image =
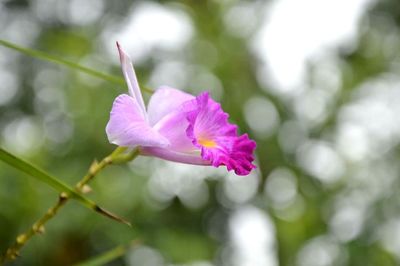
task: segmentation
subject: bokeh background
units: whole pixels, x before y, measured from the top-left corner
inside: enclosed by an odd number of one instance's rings
[[[251,1],[223,0],[154,1],[58,0],[4,1],[0,3],[0,38],[35,49],[108,73],[121,76],[115,42],[119,41],[132,57],[141,84],[154,89],[161,85],[168,85],[196,94],[207,89],[230,115],[230,119],[257,141],[257,170],[247,177],[235,176],[225,170],[172,163],[153,158],[140,158],[126,166],[110,166],[91,183],[93,191],[89,196],[100,204],[133,222],[132,229],[93,213],[74,202],[69,203],[46,227],[46,233],[32,238],[14,265],[70,265],[136,239],[143,242],[109,265],[262,266],[289,265],[312,266],[345,265],[400,265],[400,1],[396,0],[291,0]],[[128,89],[91,76],[0,47],[0,144],[6,149],[38,165],[72,185],[81,178],[94,158],[100,159],[115,148],[108,142],[104,130],[114,98]],[[57,194],[46,186],[0,162],[0,251],[4,250],[57,200]]]

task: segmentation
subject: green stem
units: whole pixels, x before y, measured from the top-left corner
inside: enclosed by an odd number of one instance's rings
[[[36,234],[44,232],[44,225],[57,214],[60,209],[65,205],[70,198],[67,193],[61,193],[58,200],[56,204],[48,209],[45,214],[32,225],[27,232],[21,234],[17,237],[15,242],[12,246],[8,248],[5,254],[0,261],[0,265],[4,264],[7,261],[11,261],[16,259],[19,255],[20,251],[31,238]],[[102,170],[107,166],[114,163],[123,163],[132,160],[139,155],[138,149],[135,149],[124,155],[124,151],[126,151],[126,147],[118,147],[117,149],[98,163],[96,161],[92,164],[87,173],[76,185],[76,190],[81,193],[86,184],[90,181]],[[99,211],[108,216],[114,219],[120,219],[112,214],[105,211],[101,209]]]
[[[76,188],[80,192],[88,182],[97,175],[97,173],[101,171],[103,169],[108,165],[114,163],[120,163],[116,161],[127,148],[123,147],[119,147],[113,151],[110,155],[106,157],[99,163],[95,160],[90,167],[86,175],[77,183]],[[136,157],[138,155],[135,149],[132,153],[134,153]],[[121,161],[121,163],[128,161],[126,159],[125,161]],[[134,157],[131,158],[134,159]]]

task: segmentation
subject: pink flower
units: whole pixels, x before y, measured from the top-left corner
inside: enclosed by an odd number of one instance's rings
[[[172,161],[191,164],[219,166],[224,165],[230,170],[234,170],[237,175],[247,175],[255,167],[252,163],[254,159],[253,153],[257,144],[246,134],[239,136],[237,132],[237,126],[228,122],[229,115],[222,110],[220,104],[211,99],[208,92],[204,92],[196,97],[178,90],[165,86],[158,88],[152,96],[146,109],[133,67],[129,58],[117,43],[123,73],[129,89],[129,95],[125,94],[119,95],[115,100],[110,115],[110,119],[106,127],[106,131],[109,141],[114,144],[121,146],[133,147],[140,146],[141,155],[154,156]]]

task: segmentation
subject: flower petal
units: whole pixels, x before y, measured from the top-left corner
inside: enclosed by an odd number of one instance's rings
[[[178,110],[169,114],[159,121],[153,128],[169,141],[170,145],[168,149],[178,152],[188,153],[192,153],[197,150],[200,156],[200,149],[192,144],[192,139],[187,136],[186,131],[189,126],[189,123],[186,118],[186,114],[180,110]]]
[[[136,76],[130,57],[126,54],[117,41],[117,46],[119,53],[122,71],[127,84],[128,85],[129,93],[133,98],[136,102],[140,109],[140,113],[146,121],[148,119],[147,118],[145,106],[139,85]]]
[[[166,148],[143,147],[140,152],[144,155],[149,155],[176,162],[200,165],[211,165],[210,160],[204,160],[201,155],[201,149],[193,144],[192,139],[187,136],[186,131],[189,126],[189,122],[186,118],[186,111],[189,107],[187,106],[192,103],[192,99],[183,103],[180,108],[175,108],[176,110],[167,114],[152,127],[156,130],[169,141],[170,145]]]
[[[154,156],[163,159],[175,162],[198,165],[211,165],[210,161],[204,160],[200,155],[200,151],[193,153],[184,153],[164,148],[147,147],[143,147],[141,150],[141,154],[147,156]]]
[[[145,146],[166,147],[169,145],[169,141],[155,130],[149,126],[142,116],[141,111],[134,98],[125,94],[121,94],[115,100],[110,115],[110,119],[106,127],[106,131],[109,141],[114,144],[121,146],[137,146],[135,145]]]
[[[211,161],[212,165],[216,167],[224,164],[228,170],[234,170],[237,175],[247,175],[255,166],[251,163],[254,160],[253,153],[256,147],[256,143],[248,138],[247,134],[240,136],[237,135],[237,126],[233,125],[228,122],[228,114],[221,109],[220,105],[211,99],[208,93],[201,93],[192,103],[197,104],[197,108],[189,110],[187,114],[187,118],[189,122],[189,126],[186,132],[188,137],[192,139],[193,144],[201,149],[201,155],[203,159]]]
[[[233,170],[238,175],[248,175],[253,168],[256,166],[251,163],[254,159],[253,154],[254,149],[256,148],[256,144],[253,140],[249,139],[247,134],[236,137],[218,137],[216,140],[217,146],[214,148],[210,148],[203,146],[201,148],[201,154],[203,159],[211,161],[213,166],[217,167],[221,165],[225,165],[227,167],[228,171]]]
[[[195,97],[191,95],[176,89],[165,86],[162,86],[156,90],[150,99],[148,106],[148,116],[150,125],[154,125],[158,122],[164,117],[168,114],[180,108],[183,103],[189,100],[193,100]]]

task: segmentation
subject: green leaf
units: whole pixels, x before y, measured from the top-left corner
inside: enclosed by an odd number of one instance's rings
[[[66,184],[37,167],[21,159],[1,148],[0,149],[0,160],[21,171],[50,186],[57,191],[61,193],[66,193],[68,198],[71,198],[76,200],[86,207],[105,216],[129,225],[130,223],[109,212],[100,207],[95,203],[78,192]]]
[[[78,70],[90,75],[94,76],[107,81],[123,85],[126,84],[122,78],[103,73],[77,64],[40,51],[22,47],[4,40],[0,39],[0,45],[4,46],[35,58],[47,61],[66,66],[70,68]]]
[[[92,69],[58,57],[48,54],[44,52],[23,47],[17,45],[7,41],[0,39],[0,45],[15,50],[19,52],[38,59],[42,60],[47,61],[68,67],[85,73],[104,80],[121,85],[125,86],[125,82],[122,78],[104,73]],[[142,87],[143,91],[150,93],[154,93],[150,88]]]
[[[99,255],[87,260],[80,263],[73,265],[76,266],[98,266],[105,265],[110,262],[124,255],[130,246],[120,245],[113,249]]]

